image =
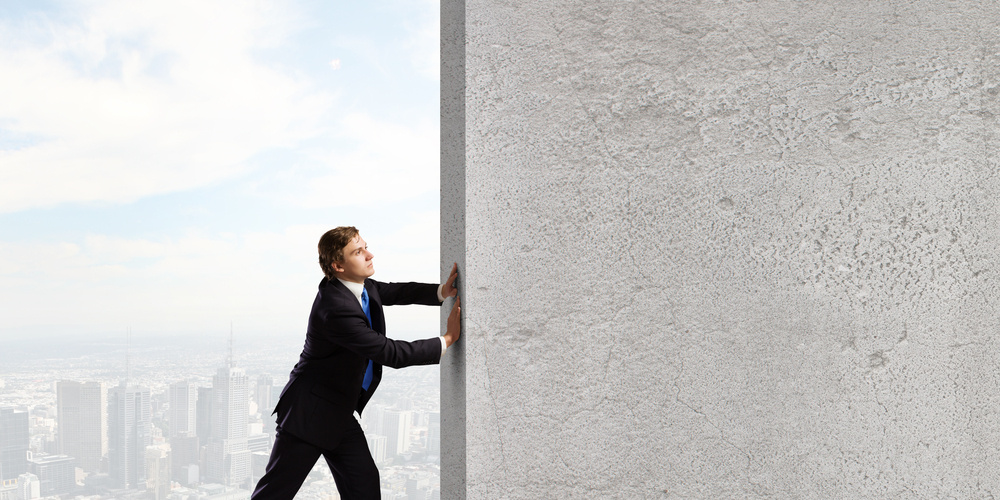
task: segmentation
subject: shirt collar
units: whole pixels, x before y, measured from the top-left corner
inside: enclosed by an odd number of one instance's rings
[[[337,278],[340,282],[346,286],[356,297],[360,302],[364,287],[364,283],[359,283],[347,281]]]

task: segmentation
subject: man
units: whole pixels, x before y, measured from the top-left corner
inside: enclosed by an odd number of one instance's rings
[[[379,384],[383,364],[397,369],[407,366],[439,363],[445,349],[460,337],[460,310],[456,287],[457,263],[442,285],[411,283],[382,283],[369,278],[374,274],[373,255],[355,227],[338,227],[323,234],[318,245],[320,267],[324,274],[310,314],[304,348],[276,405],[277,433],[267,467],[251,498],[261,500],[292,499],[321,454],[326,459],[343,499],[380,499],[379,473],[369,451],[363,431],[353,413],[361,413]],[[410,304],[439,305],[447,297],[456,297],[444,336],[410,342],[387,339],[382,305]]]

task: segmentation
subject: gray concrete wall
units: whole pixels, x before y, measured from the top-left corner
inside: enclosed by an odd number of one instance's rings
[[[998,99],[1000,88],[1000,3],[971,1],[801,1],[612,2],[443,0],[442,5],[442,268],[461,263],[465,336],[442,371],[442,498],[984,498],[1000,496],[1000,345],[998,341]]]

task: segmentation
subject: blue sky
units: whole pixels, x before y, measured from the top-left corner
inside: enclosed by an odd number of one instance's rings
[[[439,4],[435,1],[387,1],[381,2],[245,0],[145,2],[81,0],[0,2],[0,340],[65,335],[120,336],[130,327],[134,336],[172,334],[227,335],[231,321],[237,334],[301,336],[320,274],[315,243],[324,231],[338,225],[357,225],[376,256],[376,279],[438,281],[439,92]],[[436,334],[438,313],[435,308],[390,308],[390,337],[415,338]]]

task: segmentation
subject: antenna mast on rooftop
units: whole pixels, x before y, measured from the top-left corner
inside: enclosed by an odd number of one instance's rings
[[[231,368],[234,366],[233,351],[233,326],[231,320],[230,330],[229,345],[227,361],[227,366]]]
[[[131,328],[127,326],[127,335],[126,358],[126,373],[124,386],[128,387],[130,381],[131,375],[130,355],[131,345]]]

